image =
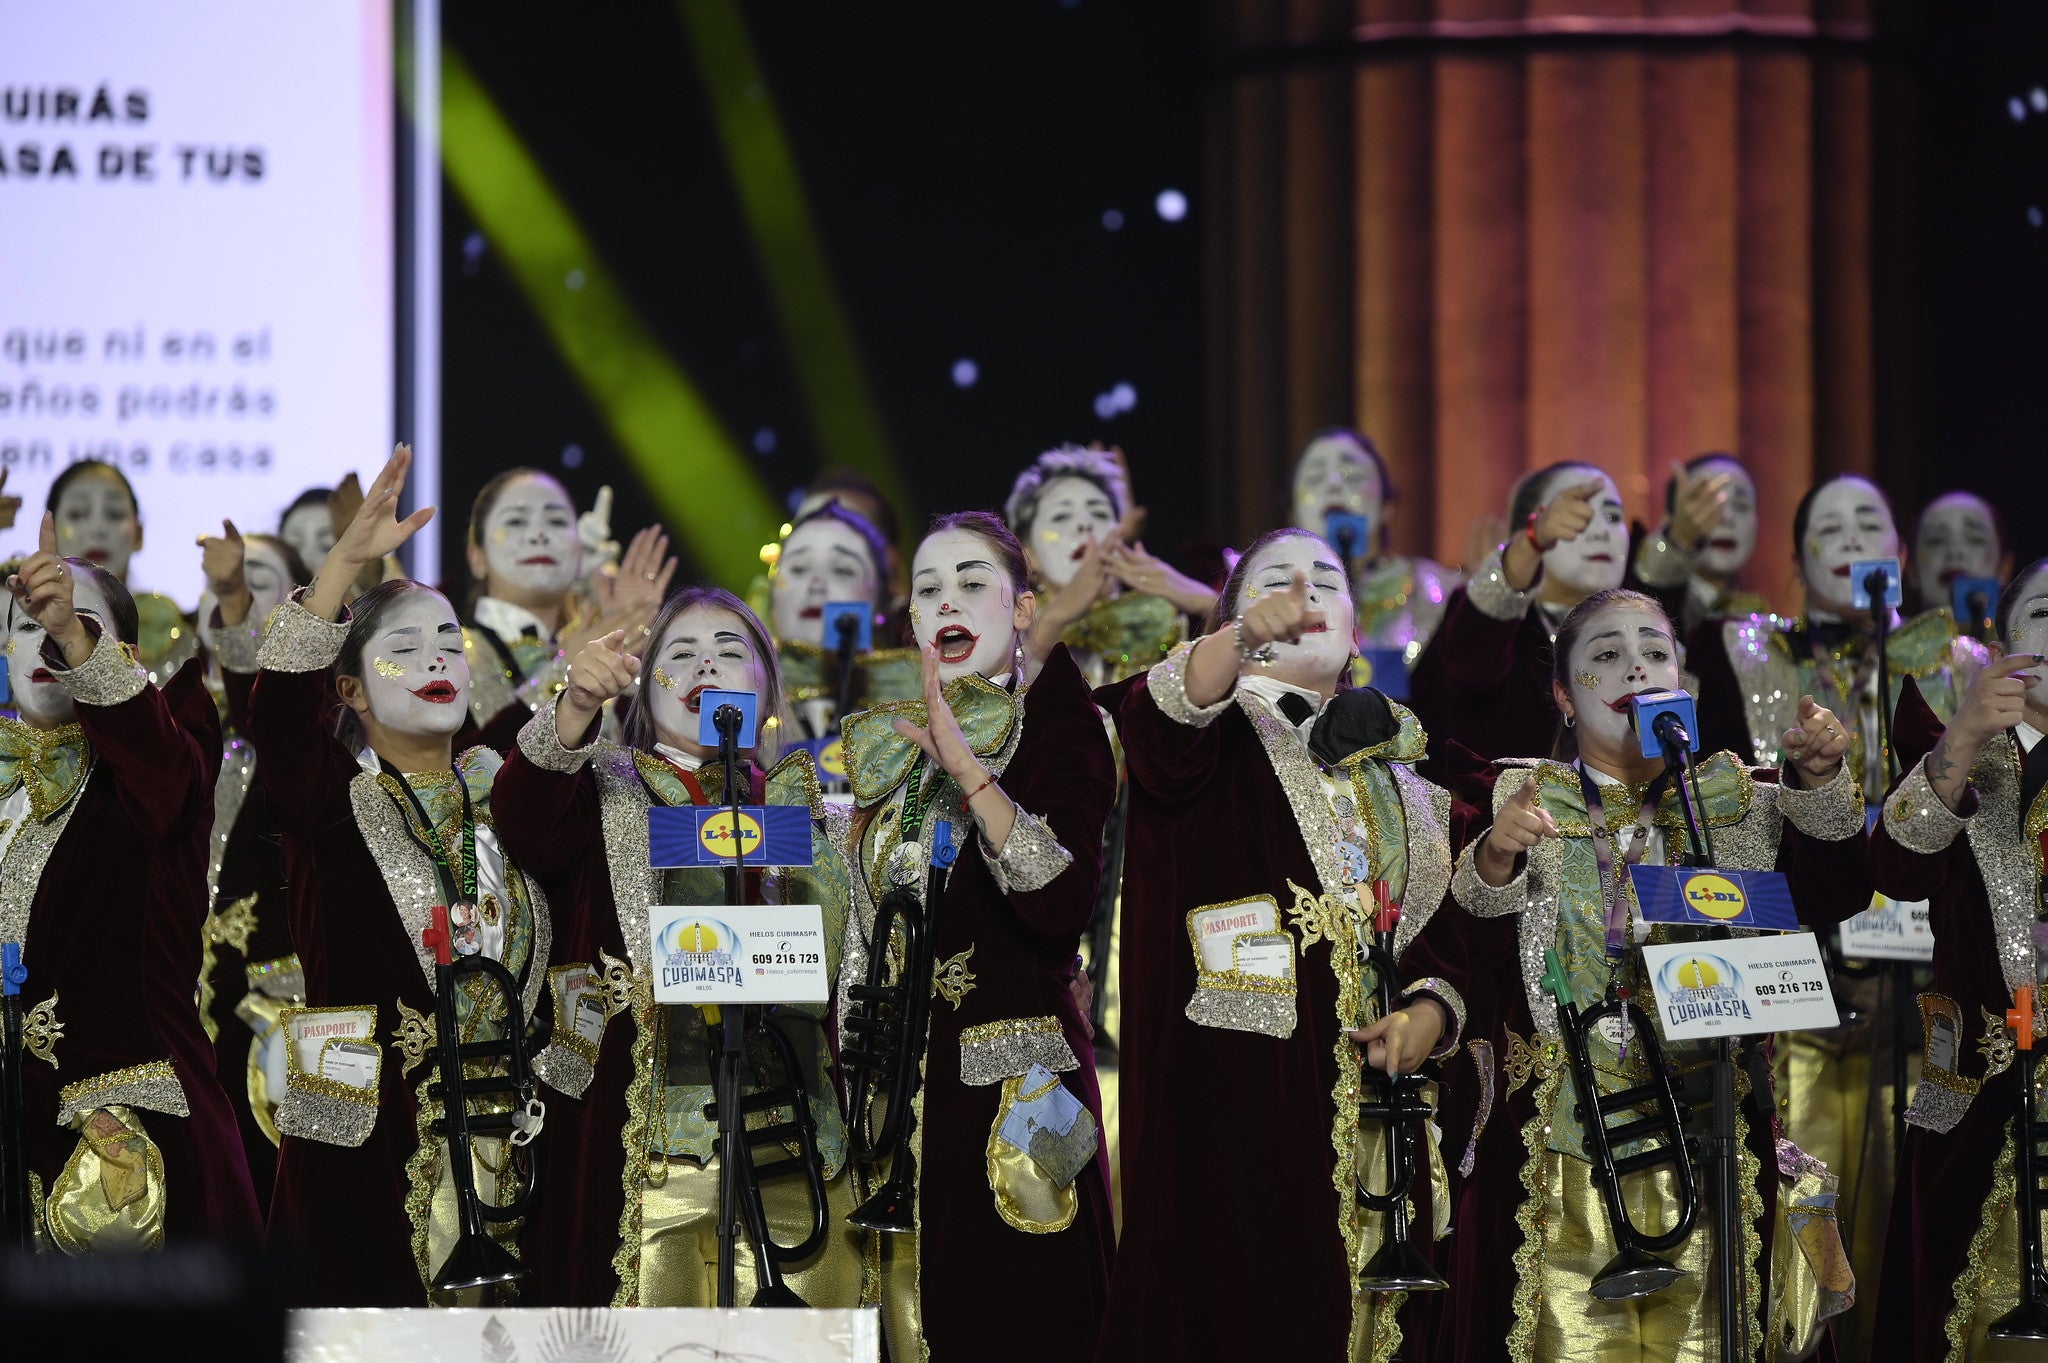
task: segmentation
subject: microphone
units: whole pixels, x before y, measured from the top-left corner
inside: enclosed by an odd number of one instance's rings
[[[1698,750],[1696,703],[1690,694],[1682,690],[1641,693],[1630,698],[1632,717],[1641,755],[1651,759],[1668,757],[1674,753],[1689,754]]]
[[[1366,555],[1369,542],[1369,523],[1366,517],[1359,514],[1333,511],[1327,514],[1325,520],[1325,537],[1348,562],[1362,558]]]
[[[1900,564],[1897,558],[1855,561],[1849,567],[1852,586],[1851,608],[1861,610],[1868,609],[1875,615],[1883,615],[1885,607],[1897,607],[1902,602]]]
[[[854,644],[859,631],[859,621],[851,614],[841,614],[834,620],[834,626],[838,639],[838,648],[842,650],[850,649]]]
[[[736,740],[744,723],[744,714],[738,706],[729,703],[718,705],[713,717],[716,730],[721,740]]]

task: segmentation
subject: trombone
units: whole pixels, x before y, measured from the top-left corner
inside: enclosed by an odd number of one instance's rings
[[[864,983],[850,987],[850,998],[859,1005],[844,1024],[850,1039],[841,1054],[849,1068],[850,1154],[857,1164],[870,1170],[887,1158],[890,1174],[882,1186],[847,1217],[856,1226],[894,1235],[915,1231],[915,1163],[910,1140],[914,1124],[913,1105],[922,1082],[934,966],[933,941],[944,877],[957,855],[948,821],[938,820],[933,825],[923,903],[909,885],[890,889],[877,904]],[[890,948],[899,927],[904,944],[902,968],[893,983],[886,983]],[[870,1109],[883,1085],[887,1085],[886,1108],[877,1129]]]
[[[1557,1001],[1559,1025],[1566,1046],[1579,1117],[1618,1253],[1591,1279],[1591,1296],[1608,1302],[1649,1296],[1671,1285],[1688,1273],[1661,1256],[1683,1243],[1694,1227],[1701,1204],[1691,1155],[1682,1127],[1684,1113],[1651,1018],[1633,1001],[1612,990],[1601,1004],[1581,1012],[1558,953],[1548,948],[1542,985]],[[1625,1020],[1650,1072],[1648,1081],[1602,1096],[1585,1038],[1587,1031],[1609,1016]],[[1674,1227],[1659,1235],[1647,1235],[1631,1221],[1622,1193],[1622,1178],[1661,1166],[1673,1168],[1679,1185],[1680,1215]],[[1609,1118],[1652,1102],[1657,1112],[1609,1125]],[[1615,1147],[1637,1141],[1657,1142],[1631,1155],[1616,1157]]]
[[[1356,1204],[1387,1218],[1383,1245],[1361,1272],[1359,1290],[1378,1293],[1445,1290],[1449,1285],[1413,1244],[1407,1197],[1416,1170],[1420,1133],[1432,1115],[1419,1074],[1384,1075],[1367,1067],[1362,1078],[1379,1091],[1359,1104],[1359,1122],[1378,1121],[1386,1124],[1387,1191],[1373,1194],[1366,1186],[1362,1168],[1354,1184]],[[1391,900],[1386,880],[1372,883],[1376,907],[1373,938],[1363,946],[1375,973],[1379,1018],[1388,1017],[1401,993],[1394,954],[1395,932],[1402,911]]]
[[[445,1303],[466,1290],[510,1287],[526,1280],[531,1272],[488,1232],[488,1224],[514,1221],[530,1210],[538,1185],[538,1158],[532,1142],[542,1129],[545,1113],[529,1064],[530,1051],[544,1044],[553,1019],[543,1011],[538,1036],[528,1039],[518,980],[502,964],[478,952],[454,960],[446,906],[433,907],[433,925],[422,932],[422,942],[435,953],[437,1075],[428,1087],[428,1096],[441,1102],[443,1115],[430,1128],[443,1138],[452,1173],[459,1215],[459,1239],[432,1283],[431,1295]],[[477,1191],[471,1142],[473,1137],[502,1135],[527,1154],[526,1188],[512,1203],[487,1205]],[[479,974],[496,983],[504,1003],[503,1036],[498,1040],[462,1042],[456,999],[462,977]],[[509,1094],[515,1105],[507,1112],[471,1112],[472,1099]],[[507,1075],[477,1078],[465,1075],[466,1063],[506,1061]]]

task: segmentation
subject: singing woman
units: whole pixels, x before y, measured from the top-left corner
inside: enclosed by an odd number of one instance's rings
[[[8,579],[6,663],[18,718],[0,718],[0,942],[19,944],[26,968],[22,1139],[37,1244],[71,1254],[150,1250],[166,1243],[250,1236],[260,1222],[231,1108],[215,1077],[213,1053],[192,1004],[205,892],[207,799],[220,743],[216,716],[196,668],[187,668],[159,689],[134,660],[137,612],[119,579],[88,560],[60,558],[54,517],[43,516],[39,548]]]
[[[737,598],[715,587],[693,587],[671,597],[654,620],[653,645],[643,659],[621,631],[586,645],[570,666],[565,690],[530,720],[498,781],[493,808],[509,851],[541,876],[576,927],[558,942],[551,977],[557,1048],[548,1059],[551,1081],[582,1100],[557,1107],[550,1156],[561,1180],[533,1221],[538,1298],[549,1305],[716,1306],[719,1161],[716,1124],[706,1118],[719,1035],[698,1008],[655,1004],[649,920],[653,906],[727,904],[724,871],[650,866],[649,809],[731,803],[718,746],[700,741],[701,698],[711,689],[752,693],[763,721],[786,714],[773,645],[759,619]],[[746,1091],[804,1089],[815,1124],[829,1202],[826,1241],[813,1255],[781,1268],[788,1286],[813,1308],[850,1308],[860,1304],[861,1240],[844,1218],[852,1210],[846,1132],[834,1083],[828,1003],[750,1010]],[[836,979],[850,890],[843,854],[844,807],[824,804],[810,756],[800,751],[774,763],[774,725],[734,770],[739,804],[802,806],[811,816],[813,865],[746,874],[746,903],[819,904],[825,913],[824,964]],[[811,1198],[803,1179],[786,1175],[762,1185],[773,1234],[785,1247],[801,1244],[810,1227]],[[596,734],[601,707],[640,680],[640,696],[616,745]],[[754,1253],[741,1243],[736,1302],[747,1306],[757,1286]],[[779,1030],[798,1062],[796,1074],[763,1028]],[[790,1156],[763,1150],[761,1165]]]
[[[621,628],[641,644],[676,568],[664,533],[650,526],[633,538],[616,572],[584,573],[584,548],[572,499],[555,477],[523,466],[501,472],[484,485],[474,502],[467,532],[467,565],[476,584],[464,624],[465,648],[472,683],[468,703],[476,742],[508,754],[527,719],[559,689],[567,661],[589,641]],[[588,602],[575,595],[579,581],[588,585]]]
[[[780,545],[769,581],[769,619],[773,625],[782,674],[796,723],[805,739],[824,739],[838,734],[840,639],[825,636],[825,606],[834,603],[858,603],[867,617],[871,646],[859,651],[856,633],[847,681],[848,712],[891,701],[914,699],[921,689],[921,670],[917,649],[890,646],[884,635],[889,546],[871,522],[834,499],[798,517]]]
[[[1933,988],[1919,996],[1925,1059],[1911,1110],[1874,1321],[1872,1359],[1922,1360],[1988,1357],[1985,1328],[2016,1306],[2026,1265],[2017,1234],[2020,1221],[2014,1124],[2021,1100],[2015,1033],[2006,1016],[2021,988],[2034,990],[2034,1012],[2028,1021],[2038,1050],[2048,1032],[2041,995],[2045,964],[2039,925],[2045,915],[2042,836],[2048,825],[2048,617],[2048,559],[2026,567],[2004,591],[1995,616],[2006,654],[1977,674],[1945,729],[1911,684],[1900,701],[1895,742],[1911,764],[1888,798],[1868,853],[1877,891],[1903,901],[1928,900],[1934,937]]]
[[[216,664],[226,722],[220,771],[213,792],[214,817],[207,866],[209,911],[201,931],[200,1014],[216,1047],[219,1077],[236,1111],[259,1205],[268,1207],[279,1146],[273,1111],[284,1090],[285,1066],[281,1009],[304,1003],[302,973],[290,939],[282,833],[268,794],[255,779],[256,754],[248,738],[249,708],[263,629],[292,591],[310,584],[310,574],[295,551],[277,536],[241,533],[224,521],[221,536],[201,536],[202,564],[208,586],[200,601],[199,629],[207,657]]]
[[[1108,1278],[1113,1230],[1091,1048],[1068,978],[1079,935],[1095,906],[1103,826],[1114,797],[1115,771],[1101,718],[1067,649],[1055,647],[1030,685],[1020,684],[1023,644],[1035,611],[1021,545],[998,518],[969,511],[935,519],[912,560],[910,615],[924,659],[924,698],[849,716],[844,729],[855,798],[852,828],[854,907],[841,974],[840,1027],[845,1038],[850,983],[866,980],[876,902],[900,888],[923,900],[935,838],[946,828],[958,853],[933,906],[931,1021],[921,1056],[923,1081],[907,1150],[914,1163],[915,1230],[870,1242],[890,1356],[955,1360],[1031,1360],[1084,1348],[1096,1334]],[[871,1188],[898,1171],[892,1156],[866,1178]],[[848,1121],[863,1124],[880,1114],[854,1110]]]
[[[1701,1207],[1697,1227],[1669,1256],[1687,1275],[1654,1295],[1610,1303],[1590,1295],[1591,1279],[1615,1254],[1561,1038],[1559,1007],[1544,985],[1545,948],[1556,949],[1579,1007],[1601,1003],[1612,985],[1642,1003],[1652,998],[1639,947],[1662,933],[1643,922],[1627,867],[1672,864],[1689,847],[1674,772],[1641,752],[1630,719],[1630,697],[1680,684],[1674,627],[1651,598],[1620,589],[1590,595],[1559,622],[1552,689],[1562,724],[1552,758],[1500,760],[1489,773],[1493,826],[1460,856],[1451,889],[1464,913],[1440,916],[1441,952],[1505,919],[1514,923],[1521,989],[1494,991],[1486,1037],[1501,1065],[1489,1119],[1477,1139],[1473,1174],[1461,1191],[1445,1321],[1453,1360],[1524,1360],[1714,1358],[1718,1333],[1711,1205]],[[1861,798],[1842,760],[1850,741],[1833,715],[1805,696],[1782,743],[1793,759],[1783,771],[1752,768],[1725,751],[1696,761],[1700,813],[1721,867],[1786,872],[1802,922],[1836,923],[1867,905]],[[1755,1342],[1784,1328],[1797,1346],[1811,1341],[1827,1313],[1842,1310],[1851,1285],[1838,1244],[1828,1244],[1832,1199],[1822,1171],[1787,1143],[1774,1144],[1767,1069],[1745,1064],[1753,1090],[1738,1116],[1744,1280],[1734,1291]],[[1772,1237],[1781,1183],[1790,1182],[1804,1210],[1816,1206],[1813,1244],[1829,1246],[1816,1290],[1791,1293],[1773,1281]],[[1615,1091],[1653,1078],[1629,1030],[1587,1033],[1593,1067]],[[1634,1176],[1628,1196],[1640,1228],[1654,1235],[1679,1217],[1674,1174],[1662,1168]],[[1703,1092],[1712,1043],[1665,1041],[1665,1058]],[[1779,1312],[1779,1302],[1808,1308],[1800,1319]]]
[[[307,1007],[285,1011],[287,1081],[274,1118],[283,1138],[269,1224],[269,1245],[290,1260],[290,1300],[294,1306],[418,1306],[455,1243],[457,1189],[441,1137],[430,1130],[442,1104],[426,1096],[436,1077],[434,955],[421,938],[436,905],[447,906],[458,953],[484,952],[514,973],[528,1016],[545,998],[553,926],[545,896],[495,834],[490,795],[501,760],[488,748],[455,751],[471,682],[455,610],[439,592],[405,579],[378,584],[344,610],[343,595],[362,568],[399,548],[434,512],[394,517],[412,452],[402,445],[377,476],[304,595],[278,609],[261,644],[248,724],[262,782],[283,828],[291,938],[302,963]],[[529,1167],[501,1139],[476,1139],[476,1194],[490,1203],[508,1203]],[[501,1037],[508,1009],[497,988],[485,984],[458,999],[465,1041]],[[517,1224],[493,1232],[516,1243]]]
[[[56,518],[59,552],[68,557],[84,558],[126,585],[132,558],[142,547],[144,526],[132,484],[116,466],[94,459],[82,459],[67,466],[51,483],[47,506]],[[154,683],[166,684],[186,660],[196,655],[199,643],[192,623],[172,598],[154,592],[131,592],[139,622],[137,654]]]

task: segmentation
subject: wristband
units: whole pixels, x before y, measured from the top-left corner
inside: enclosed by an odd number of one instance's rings
[[[1539,555],[1547,551],[1537,537],[1536,528],[1540,516],[1545,508],[1540,507],[1535,511],[1530,512],[1525,525],[1525,535],[1530,545]]]
[[[997,781],[997,776],[991,772],[982,783],[966,794],[963,800],[963,806],[970,803],[972,799]]]
[[[1257,664],[1262,667],[1269,665],[1272,660],[1271,645],[1263,645],[1255,649],[1247,648],[1242,633],[1242,616],[1232,622],[1233,636],[1235,646],[1241,661]]]

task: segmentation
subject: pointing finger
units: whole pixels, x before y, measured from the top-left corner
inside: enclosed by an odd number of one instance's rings
[[[53,512],[46,511],[41,521],[39,531],[39,550],[44,553],[55,555],[57,551],[57,542]]]

